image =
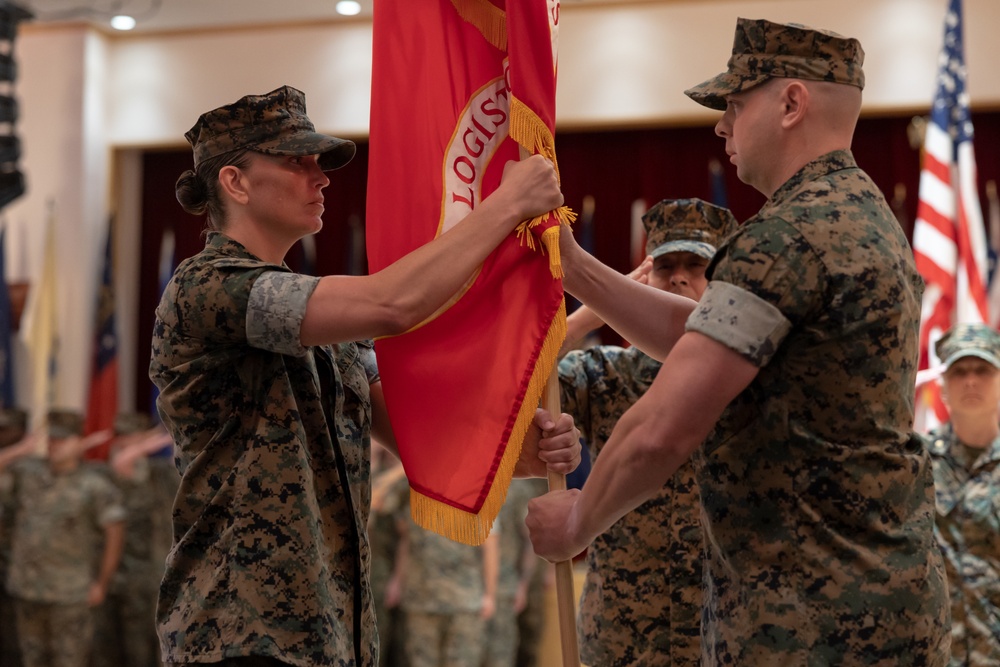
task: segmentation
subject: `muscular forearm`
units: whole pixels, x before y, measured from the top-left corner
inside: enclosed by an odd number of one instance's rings
[[[663,442],[658,434],[663,430],[672,430],[663,426],[657,428],[646,416],[646,409],[657,409],[651,405],[640,406],[637,402],[638,411],[627,412],[617,423],[612,436],[602,449],[598,462],[589,475],[577,505],[580,531],[588,544],[625,515],[659,492],[676,471],[688,458],[700,441],[693,438]]]
[[[695,301],[647,286],[615,271],[581,249],[575,248],[570,261],[564,262],[565,270],[564,287],[593,311],[596,316],[611,326],[627,340],[652,357],[662,361],[683,333],[687,318],[696,306]]]
[[[452,228],[371,276],[328,276],[321,279],[310,297],[301,329],[300,342],[306,346],[400,334],[430,317],[463,287],[486,258],[511,232],[517,223],[558,207],[563,201],[552,165],[539,155],[507,168],[499,188],[477,205],[472,212]]]
[[[552,492],[530,502],[527,523],[536,552],[550,561],[558,562],[575,556],[620,518],[657,493],[708,434],[728,403],[749,385],[757,373],[757,367],[728,348],[698,333],[687,333],[676,345],[648,391],[619,420],[590,473],[582,491]]]

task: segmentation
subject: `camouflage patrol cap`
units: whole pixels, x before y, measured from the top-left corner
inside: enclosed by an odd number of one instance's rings
[[[67,438],[79,436],[83,434],[84,420],[82,414],[74,411],[61,409],[53,409],[48,412],[46,425],[47,433],[50,438]]]
[[[698,103],[713,109],[722,110],[726,108],[725,96],[750,89],[771,78],[791,78],[848,84],[863,89],[865,80],[862,68],[864,53],[859,41],[830,31],[815,29],[796,24],[781,24],[761,19],[757,20],[738,18],[732,52],[726,72],[685,91],[686,95]]]
[[[233,103],[202,114],[196,124],[184,135],[193,148],[195,166],[207,159],[237,150],[246,149],[265,154],[298,156],[319,155],[319,165],[325,172],[345,166],[354,156],[357,146],[351,141],[319,133],[306,114],[305,99],[303,92],[289,86],[283,86],[265,95],[248,95]]]
[[[139,412],[130,412],[128,413],[120,413],[116,415],[113,428],[116,435],[127,435],[147,430],[151,427],[151,419],[147,414]]]
[[[647,235],[646,254],[656,258],[668,253],[681,252],[691,252],[707,259],[712,258],[723,239],[738,227],[738,222],[728,209],[711,204],[700,199],[686,199],[662,200],[647,211],[642,218]]]
[[[0,411],[0,429],[10,429],[25,430],[27,427],[27,412],[19,408],[2,408]]]
[[[995,367],[1000,369],[1000,332],[987,325],[979,323],[964,323],[953,326],[935,345],[935,352],[947,369],[960,359],[967,357],[975,357],[985,360]]]

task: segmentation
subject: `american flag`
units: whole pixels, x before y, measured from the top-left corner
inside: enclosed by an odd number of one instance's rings
[[[934,352],[934,343],[956,322],[989,322],[987,291],[987,244],[978,190],[964,56],[961,0],[950,0],[945,22],[944,43],[940,57],[936,92],[924,142],[923,166],[919,186],[919,201],[913,236],[913,246],[917,267],[927,284],[922,305],[920,341],[920,369],[935,369],[940,363]],[[930,381],[922,390],[923,407],[928,408],[923,428],[930,427],[948,418],[936,383]]]

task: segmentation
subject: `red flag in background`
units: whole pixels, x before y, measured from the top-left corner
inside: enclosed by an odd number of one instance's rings
[[[950,0],[945,26],[937,88],[924,141],[923,163],[919,187],[919,200],[913,235],[913,248],[917,267],[926,283],[921,315],[920,350],[920,371],[932,371],[924,377],[931,377],[940,363],[934,351],[935,342],[955,323],[990,322],[987,298],[987,244],[977,185],[977,172],[973,146],[973,131],[966,89],[961,0]],[[947,410],[941,399],[939,384],[928,381],[917,395],[917,429],[927,430],[948,419]]]
[[[374,10],[373,74],[367,232],[369,269],[374,273],[454,226],[498,186],[505,162],[518,159],[522,148],[509,137],[512,127],[529,152],[542,152],[554,159],[553,125],[555,80],[554,33],[558,2],[542,0],[409,0],[377,3]],[[453,539],[474,545],[484,541],[504,499],[522,443],[565,334],[565,309],[556,253],[532,251],[536,238],[557,251],[558,222],[548,218],[526,222],[519,234],[512,234],[493,252],[447,309],[409,333],[376,342],[382,382],[403,465],[411,487],[411,508],[416,523]]]
[[[113,225],[109,225],[104,257],[104,264],[98,294],[91,375],[87,410],[83,432],[88,434],[107,429],[113,429],[118,406],[118,352],[113,283]],[[109,454],[110,440],[85,451],[85,459],[106,460]]]

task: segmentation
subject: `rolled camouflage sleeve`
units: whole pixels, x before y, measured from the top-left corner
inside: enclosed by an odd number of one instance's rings
[[[692,313],[686,323],[686,330],[699,332],[735,351],[759,367],[765,366],[771,359],[792,326],[778,308],[750,292],[732,284],[718,281],[711,281],[696,309]]]
[[[282,354],[299,357],[307,353],[300,341],[300,332],[308,301],[319,281],[318,277],[275,271],[269,271],[261,274],[254,284],[250,294],[247,310],[246,329],[248,343],[254,347]]]
[[[792,328],[823,307],[823,295],[827,278],[825,269],[808,243],[794,227],[780,218],[758,220],[741,229],[727,241],[711,269],[711,281],[698,305],[687,320],[686,329],[704,334],[735,351],[760,368],[769,363]]]

